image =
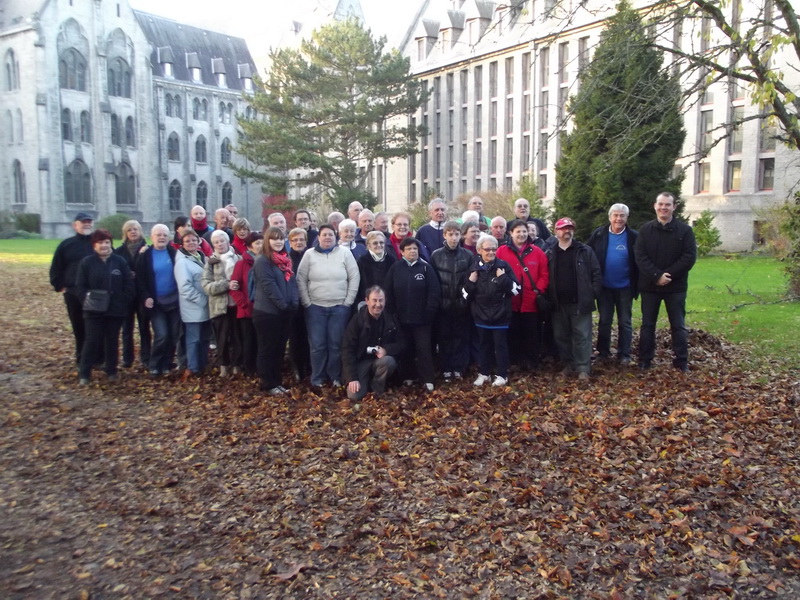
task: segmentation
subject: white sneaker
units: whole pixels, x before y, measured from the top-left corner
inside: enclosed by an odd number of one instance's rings
[[[455,379],[461,379],[462,377],[462,373],[458,371],[454,371],[453,375]]]
[[[427,383],[426,382],[425,387],[428,392],[430,392],[434,391],[434,384],[432,383]]]
[[[490,376],[489,375],[479,374],[478,376],[473,383],[474,386],[480,386],[485,384],[489,382],[490,378]]]
[[[507,378],[504,378],[498,375],[497,375],[491,385],[497,387],[505,386],[507,384],[508,380]]]
[[[413,380],[409,379],[407,379],[403,381],[403,383],[405,386],[409,386],[413,385]]]
[[[453,377],[453,373],[451,372],[444,372],[443,374],[443,378],[446,382],[450,381]]]

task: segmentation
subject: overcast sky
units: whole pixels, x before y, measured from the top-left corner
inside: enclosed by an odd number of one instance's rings
[[[322,11],[324,6],[335,6],[335,0],[264,0],[257,2],[250,0],[225,0],[221,2],[206,2],[195,0],[129,0],[133,8],[192,25],[245,38],[260,70],[264,68],[264,58],[268,53],[270,46],[278,46],[282,37],[294,36],[288,31],[292,21],[303,21]],[[367,24],[375,36],[386,35],[389,47],[397,45],[404,34],[420,4],[419,0],[403,0],[396,2],[385,0],[360,0]]]

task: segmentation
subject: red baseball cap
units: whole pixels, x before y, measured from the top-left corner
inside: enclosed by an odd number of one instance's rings
[[[556,222],[555,227],[556,230],[570,228],[575,228],[575,224],[573,220],[567,217],[563,217]]]

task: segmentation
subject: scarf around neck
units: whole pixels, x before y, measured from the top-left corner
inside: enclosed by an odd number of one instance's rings
[[[293,273],[291,260],[286,251],[272,252],[272,260],[277,267],[284,273],[285,281],[289,281]]]

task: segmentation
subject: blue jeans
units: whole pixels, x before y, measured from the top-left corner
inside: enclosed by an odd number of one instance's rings
[[[640,331],[639,352],[639,361],[643,363],[650,363],[655,355],[655,331],[658,319],[660,304],[663,300],[667,313],[670,325],[674,358],[673,365],[677,367],[685,367],[688,363],[688,331],[685,325],[685,310],[686,292],[668,293],[662,294],[651,292],[641,292],[642,323]]]
[[[170,370],[179,336],[180,326],[180,314],[178,308],[166,311],[156,304],[150,312],[149,319],[153,329],[153,339],[150,351],[149,370],[165,373]]]
[[[185,339],[187,363],[187,367],[191,372],[196,373],[203,371],[208,364],[208,353],[210,337],[210,321],[185,323]]]
[[[597,300],[599,315],[597,342],[597,351],[602,357],[610,356],[611,331],[615,310],[617,315],[618,328],[617,355],[618,359],[630,358],[632,338],[632,309],[633,295],[631,287],[612,289],[603,287],[600,295]]]
[[[306,321],[311,357],[311,385],[321,385],[326,382],[326,377],[331,380],[341,380],[341,346],[345,329],[349,320],[352,307],[341,305],[326,307],[312,304],[306,308]]]
[[[565,366],[578,373],[584,372],[588,374],[592,370],[590,365],[592,345],[592,313],[577,314],[577,305],[572,305],[561,305],[551,313],[553,322],[553,331],[555,340],[561,359]]]

